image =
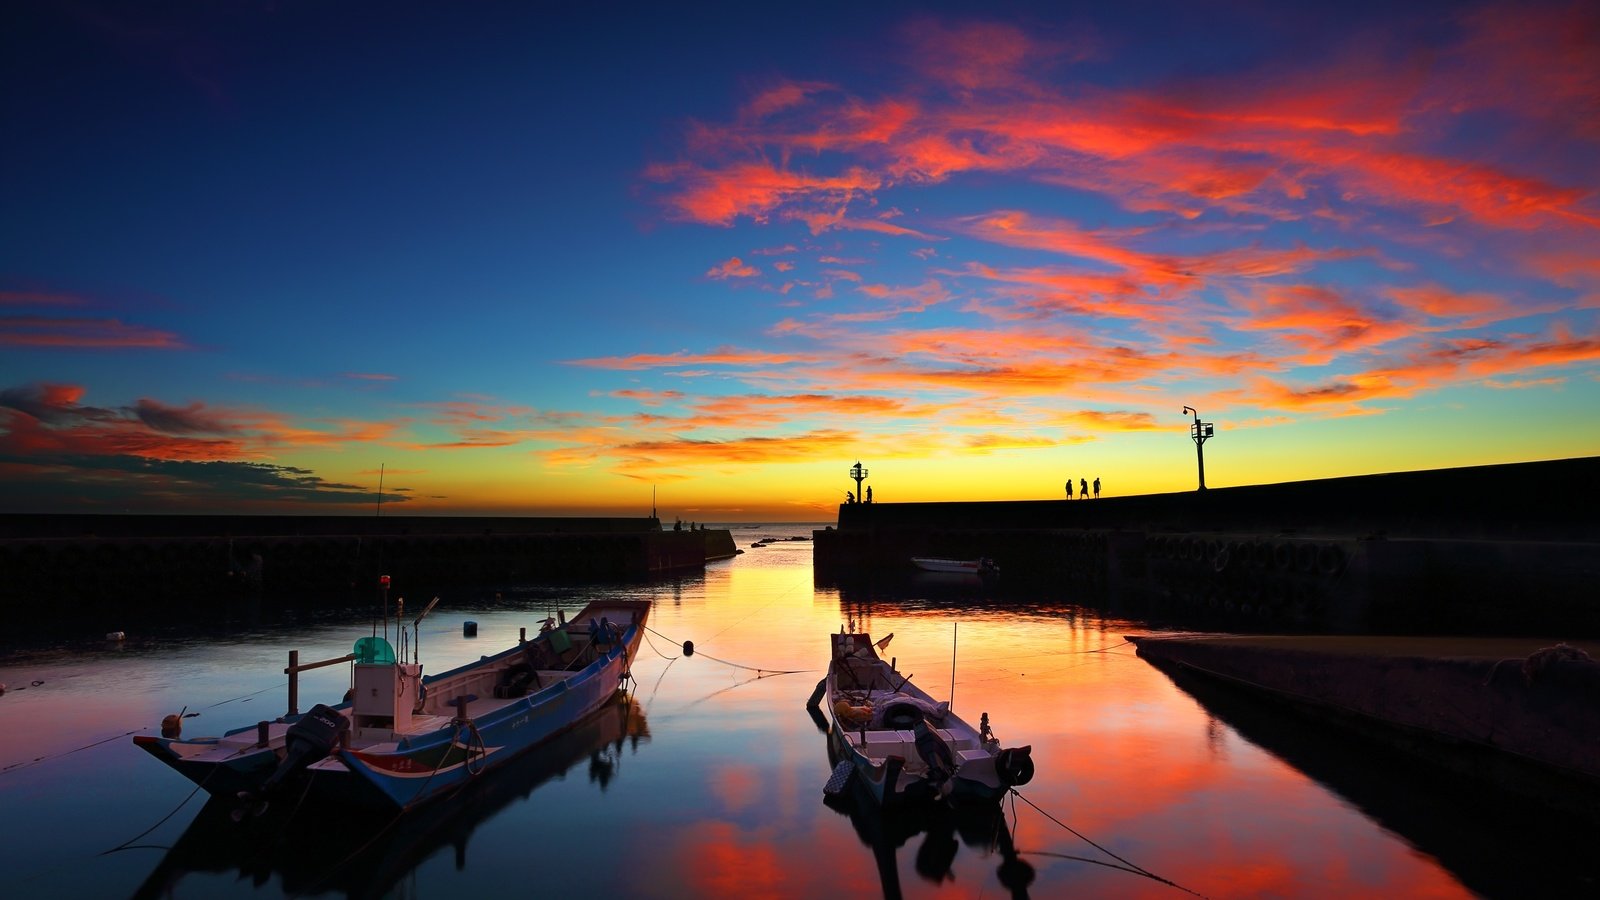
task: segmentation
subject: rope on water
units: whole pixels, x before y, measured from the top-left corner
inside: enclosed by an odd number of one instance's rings
[[[135,729],[101,739],[88,744],[58,753],[42,756],[26,761],[11,764],[0,769],[0,775],[62,757],[101,745],[116,740],[137,734],[148,729]]]
[[[1080,860],[1093,863],[1143,876],[1198,897],[1204,897],[1204,895],[1155,874],[1107,849],[1047,812],[1014,788],[1010,788],[1010,794],[1014,797],[1020,799],[1048,819],[1101,852],[1124,864],[1120,866],[1091,859]],[[1080,859],[1077,857],[1033,851],[1019,851],[1037,855],[1060,856],[1067,859]]]
[[[137,845],[133,843],[148,835],[170,819],[192,800],[195,795],[199,793],[211,776],[217,769],[213,768],[179,804],[163,817],[137,835],[110,849],[103,851],[99,855],[103,856],[129,849],[170,849],[164,847],[145,845]]]
[[[267,691],[286,688],[288,682],[286,681],[275,685],[269,686],[252,692],[212,704],[203,708],[210,709],[230,703],[243,700],[247,700]]]
[[[716,657],[696,651],[695,655],[731,667],[768,675],[796,674],[806,672],[819,671],[816,669],[788,670],[781,670],[744,665],[720,659]],[[667,636],[645,625],[646,631],[661,637],[667,641],[677,643]]]
[[[667,672],[680,657],[671,657],[666,665],[662,670],[649,696],[643,706],[643,712],[647,714],[662,683]]]
[[[648,633],[644,633],[643,636],[650,647],[654,651],[660,656],[670,662],[678,659],[678,656],[668,656],[655,647]]]
[[[113,741],[144,732],[154,730],[151,726],[115,734],[75,748],[0,767],[0,775],[59,758]],[[247,700],[266,691],[285,688],[287,681],[243,695],[215,703],[203,708],[210,709],[236,701]],[[192,713],[183,718],[190,718],[200,714]],[[35,687],[44,682],[34,682]]]

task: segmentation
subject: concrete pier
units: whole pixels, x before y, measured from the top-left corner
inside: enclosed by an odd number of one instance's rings
[[[911,556],[992,557],[1009,585],[1080,585],[1124,599],[1153,604],[1170,616],[1240,629],[1600,634],[1600,505],[1600,457],[1352,477],[1169,494],[1094,499],[841,505],[837,528],[815,532],[817,579],[825,585],[908,570]]]
[[[1588,652],[1600,650],[1600,641],[1562,644],[1552,639],[1328,636],[1151,635],[1130,637],[1142,658],[1166,670],[1187,672],[1280,702],[1294,714],[1329,721],[1463,775],[1490,780],[1515,792],[1594,817],[1600,793],[1600,714],[1593,699],[1600,694],[1600,661]]]

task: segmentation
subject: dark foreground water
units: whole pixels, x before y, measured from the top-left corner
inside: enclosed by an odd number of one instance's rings
[[[291,626],[130,633],[128,639],[9,650],[0,666],[0,870],[4,897],[367,895],[371,896],[826,897],[1188,896],[1233,897],[1595,896],[1594,836],[1474,785],[1453,780],[1203,684],[1178,683],[1136,657],[1123,635],[1150,627],[1076,607],[1067,596],[991,596],[983,586],[941,577],[847,596],[813,587],[810,542],[786,541],[751,549],[756,537],[809,535],[809,526],[736,527],[742,557],[709,566],[703,577],[625,588],[508,590],[500,602],[444,598],[421,634],[422,662],[435,673],[505,646],[559,605],[573,612],[591,596],[612,591],[656,600],[631,698],[507,771],[497,772],[445,807],[427,807],[398,819],[293,810],[243,828],[132,743],[129,734],[153,730],[164,714],[187,709],[186,735],[213,734],[283,712],[286,653],[297,648],[305,661],[342,655],[369,627],[367,618],[328,616]],[[844,804],[824,804],[821,788],[830,772],[824,735],[804,708],[826,658],[826,636],[854,614],[874,635],[896,635],[886,653],[935,696],[954,692],[954,708],[974,721],[986,710],[1005,745],[1032,743],[1038,774],[1000,814],[886,822]],[[301,707],[343,695],[349,672],[342,665],[302,675]],[[476,639],[461,636],[465,619],[480,623]]]

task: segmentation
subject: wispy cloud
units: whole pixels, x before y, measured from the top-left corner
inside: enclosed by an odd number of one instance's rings
[[[0,316],[0,345],[19,347],[99,350],[122,349],[160,349],[164,350],[187,349],[186,343],[176,334],[148,327],[126,323],[116,319],[84,319],[32,316]]]

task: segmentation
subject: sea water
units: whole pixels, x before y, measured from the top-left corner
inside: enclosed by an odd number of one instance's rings
[[[372,895],[437,897],[497,894],[639,897],[811,897],[1178,896],[1185,890],[1212,897],[1511,896],[1594,892],[1597,874],[1580,837],[1540,827],[1537,810],[1207,684],[1180,683],[1141,660],[1125,638],[1151,626],[1107,615],[1069,595],[1018,594],[976,579],[910,576],[842,590],[814,583],[810,525],[732,524],[740,555],[684,577],[604,586],[484,585],[444,596],[417,636],[425,672],[439,672],[504,648],[557,610],[571,614],[597,595],[653,599],[647,637],[633,665],[628,714],[586,727],[450,800],[399,817],[381,812],[335,818],[298,806],[240,826],[184,779],[132,745],[132,734],[156,732],[163,715],[182,712],[185,736],[214,734],[284,713],[287,652],[309,661],[342,655],[372,627],[371,610],[254,620],[224,614],[186,628],[125,629],[124,639],[105,641],[91,622],[83,639],[37,646],[14,634],[0,669],[0,863],[7,897]],[[804,706],[827,662],[828,634],[847,624],[890,642],[881,654],[973,723],[985,712],[1004,746],[1031,745],[1037,774],[995,813],[885,820],[851,803],[823,802],[831,767],[824,733]],[[300,707],[343,696],[349,668],[337,665],[301,674]]]

